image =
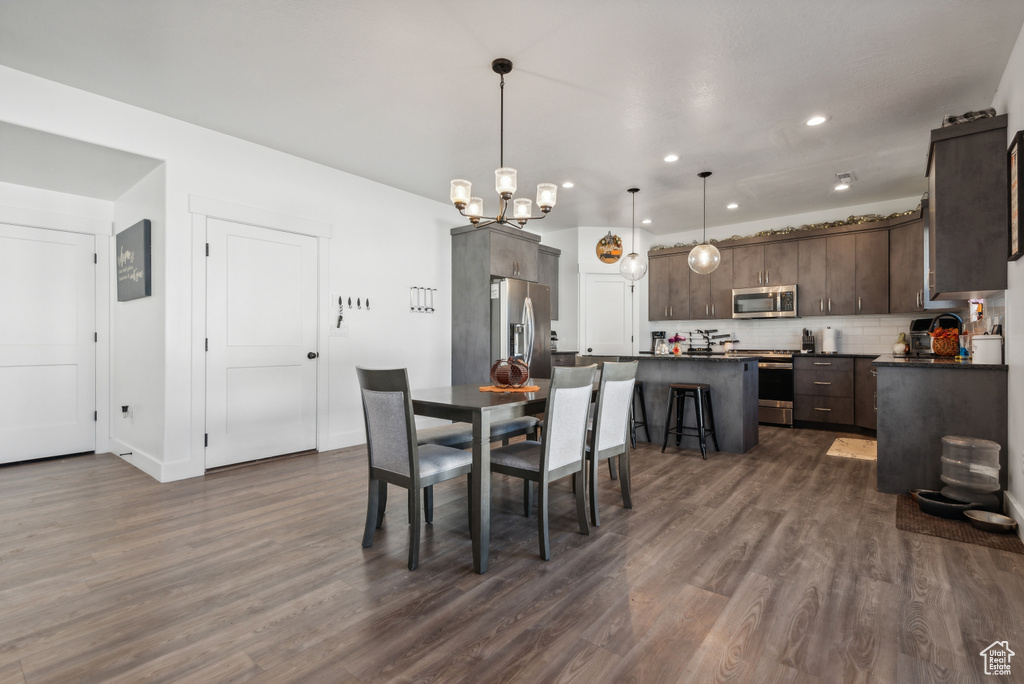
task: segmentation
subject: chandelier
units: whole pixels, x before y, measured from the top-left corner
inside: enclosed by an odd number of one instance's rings
[[[501,77],[499,86],[501,114],[500,125],[500,150],[499,167],[495,172],[495,187],[499,197],[499,205],[497,215],[484,217],[483,200],[479,197],[473,197],[471,191],[472,187],[470,181],[462,179],[455,179],[451,181],[450,199],[461,215],[468,218],[474,226],[482,227],[497,223],[508,226],[523,228],[528,220],[543,219],[556,203],[557,185],[550,183],[538,184],[536,202],[541,214],[537,216],[532,215],[533,211],[532,200],[525,198],[512,199],[517,189],[516,170],[504,166],[503,151],[504,107],[504,76],[512,71],[513,65],[509,59],[499,58],[492,61],[491,69]],[[511,199],[511,218],[507,216]]]
[[[642,279],[647,272],[648,268],[647,260],[635,251],[635,194],[639,192],[639,188],[631,188],[627,190],[632,196],[632,216],[631,253],[621,260],[619,269],[622,276],[631,281],[636,281]]]
[[[692,249],[688,257],[688,264],[691,270],[699,274],[709,274],[717,268],[721,260],[721,255],[718,249],[707,241],[706,234],[706,180],[713,173],[705,170],[697,175],[704,180],[703,237],[703,242]]]

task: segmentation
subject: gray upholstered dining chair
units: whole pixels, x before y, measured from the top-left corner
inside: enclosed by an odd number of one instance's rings
[[[409,528],[409,569],[414,570],[419,563],[421,491],[425,489],[432,493],[432,485],[472,472],[472,456],[470,452],[439,445],[418,445],[407,371],[403,369],[374,370],[356,367],[361,392],[367,439],[369,470],[367,511],[362,545],[369,548],[373,545],[375,530],[382,526],[387,500],[387,484],[393,484],[408,489]]]
[[[589,464],[589,495],[591,522],[594,526],[600,526],[597,481],[600,461],[614,459],[618,456],[619,481],[624,508],[632,508],[630,485],[629,439],[630,419],[630,409],[632,401],[638,361],[624,362],[607,362],[603,364],[597,400],[595,405],[587,450],[587,460]]]
[[[538,527],[540,556],[545,560],[551,559],[548,526],[548,486],[551,481],[570,475],[574,477],[578,524],[581,534],[590,534],[586,515],[584,469],[587,425],[596,365],[581,367],[557,367],[553,369],[545,413],[545,425],[540,442],[530,440],[513,443],[490,451],[491,471],[509,475],[538,483]]]

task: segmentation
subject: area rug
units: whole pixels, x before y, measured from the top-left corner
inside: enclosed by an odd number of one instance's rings
[[[844,437],[838,437],[833,443],[827,452],[827,455],[865,460],[877,460],[877,442],[873,440]]]
[[[909,494],[898,495],[896,511],[896,526],[899,530],[934,536],[955,541],[979,545],[1020,554],[1024,554],[1024,542],[1014,533],[997,533],[980,530],[964,520],[952,520],[930,515],[921,511],[917,504]]]

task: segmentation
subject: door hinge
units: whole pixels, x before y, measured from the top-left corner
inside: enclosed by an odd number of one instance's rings
[[[210,255],[210,247],[209,243],[206,243],[205,247],[206,251],[206,256],[209,257]]]
[[[94,342],[98,342],[98,332],[94,332]]]
[[[207,447],[208,445],[208,433],[204,433],[204,447]]]
[[[94,264],[97,264],[98,262],[98,254],[96,253],[94,253]]]
[[[94,411],[94,422],[98,422],[98,411]]]
[[[209,352],[208,351],[209,347],[209,341],[207,337],[205,340],[205,351]]]

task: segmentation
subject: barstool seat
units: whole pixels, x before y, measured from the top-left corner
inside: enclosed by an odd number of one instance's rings
[[[666,416],[666,425],[662,453],[666,448],[670,434],[676,435],[676,447],[681,446],[681,436],[698,436],[702,459],[707,459],[706,447],[707,437],[711,437],[716,451],[720,451],[716,437],[711,397],[711,386],[704,383],[671,383],[669,387],[669,399]],[[687,397],[693,399],[696,423],[696,427],[683,427],[683,415]],[[675,426],[672,427],[673,406],[675,410]]]

